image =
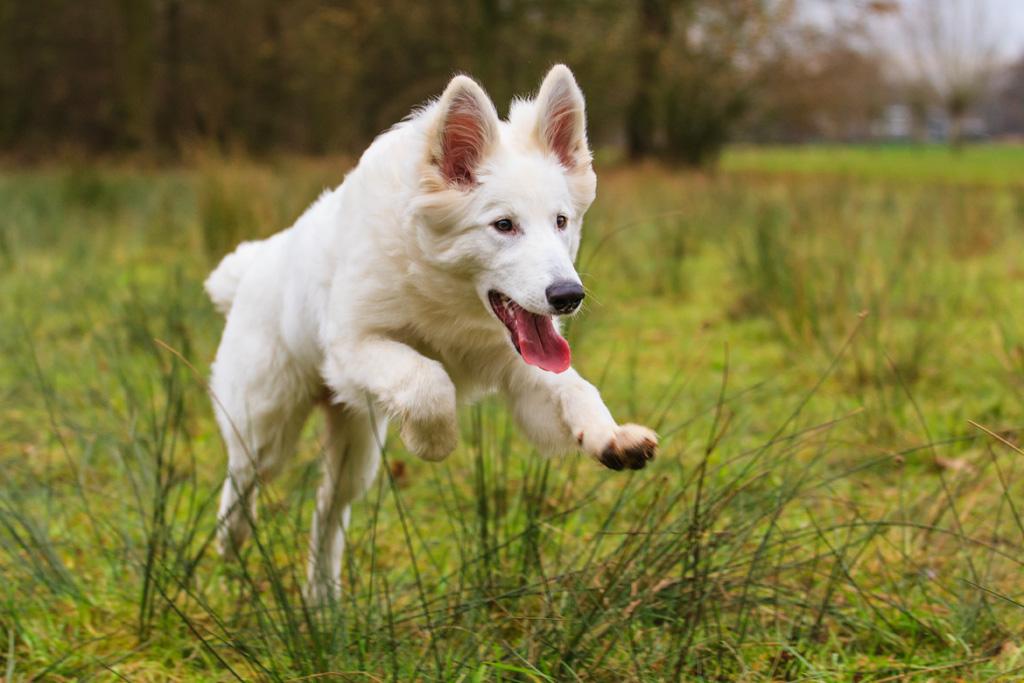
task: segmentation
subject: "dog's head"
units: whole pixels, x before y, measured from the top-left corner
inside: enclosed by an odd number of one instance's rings
[[[569,346],[556,330],[552,317],[575,313],[584,297],[583,285],[573,265],[578,250],[583,216],[595,197],[596,181],[586,137],[584,98],[569,68],[557,64],[546,76],[535,99],[513,101],[508,121],[499,120],[495,107],[481,87],[467,76],[456,76],[438,101],[427,113],[428,157],[424,162],[419,210],[421,239],[435,265],[461,278],[491,314],[494,324],[506,327],[511,342],[526,362],[552,372],[566,371],[570,363]]]

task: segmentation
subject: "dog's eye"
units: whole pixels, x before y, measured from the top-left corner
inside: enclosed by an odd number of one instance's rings
[[[493,223],[492,226],[501,233],[510,233],[515,231],[515,225],[511,219],[503,218]]]
[[[564,230],[567,225],[567,217],[563,215],[558,215],[556,218],[556,225],[559,230]]]

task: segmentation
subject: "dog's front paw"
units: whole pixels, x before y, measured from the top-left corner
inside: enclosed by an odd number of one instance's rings
[[[412,383],[396,394],[396,408],[394,412],[400,425],[400,435],[409,451],[424,460],[437,462],[444,459],[455,449],[458,439],[458,426],[456,410],[456,388],[439,364],[426,367],[418,382]]]
[[[458,439],[457,418],[453,415],[438,415],[422,418],[404,420],[400,430],[401,437],[407,448],[414,454],[424,460],[435,462],[443,460],[455,449]]]
[[[648,461],[653,460],[656,454],[658,442],[657,434],[648,428],[640,425],[632,424],[625,424],[617,427],[612,437],[605,445],[596,458],[607,467],[614,470],[621,470],[625,468],[636,470],[645,467]]]

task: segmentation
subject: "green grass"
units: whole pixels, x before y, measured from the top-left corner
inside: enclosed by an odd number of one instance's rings
[[[956,151],[945,145],[922,145],[893,144],[856,146],[818,145],[780,147],[737,147],[728,150],[722,160],[722,168],[730,172],[840,176],[863,179],[942,184],[966,184],[1001,187],[1024,188],[1024,146],[994,144],[970,145]]]
[[[545,462],[519,437],[499,402],[464,410],[462,444],[444,464],[419,463],[390,438],[384,471],[368,497],[355,506],[340,602],[315,611],[301,601],[301,579],[323,426],[310,423],[297,458],[261,496],[260,525],[240,564],[224,564],[211,549],[215,502],[225,460],[203,383],[222,325],[199,286],[211,266],[237,239],[269,233],[285,225],[345,168],[340,162],[287,160],[263,165],[205,159],[180,169],[58,167],[0,172],[0,670],[8,680],[586,680],[1016,680],[1022,675],[1024,527],[1019,442],[1024,404],[1024,266],[1024,189],[996,173],[1020,157],[1019,149],[967,149],[958,166],[933,163],[942,150],[840,150],[733,150],[715,175],[679,174],[657,169],[599,168],[600,195],[589,220],[579,265],[592,295],[570,329],[577,366],[599,385],[616,416],[656,426],[664,439],[659,459],[638,473],[612,473],[581,457]],[[887,154],[899,172],[870,162]]]

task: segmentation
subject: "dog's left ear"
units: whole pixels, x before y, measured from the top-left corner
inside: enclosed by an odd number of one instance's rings
[[[561,163],[570,169],[589,163],[591,159],[586,137],[585,107],[583,95],[570,69],[561,63],[551,69],[543,80],[536,101],[538,115],[536,133],[542,145],[557,156]]]

